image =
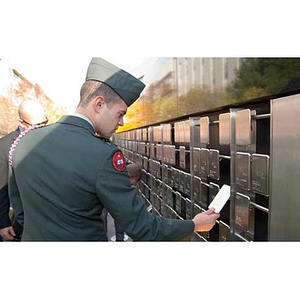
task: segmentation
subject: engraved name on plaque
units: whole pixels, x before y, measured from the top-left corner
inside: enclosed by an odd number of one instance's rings
[[[243,195],[239,193],[236,194],[235,207],[235,223],[239,226],[245,230],[248,230],[249,216],[250,197]]]
[[[201,148],[200,151],[200,176],[201,178],[205,178],[208,177],[209,158],[209,150],[205,148]]]
[[[185,148],[184,146],[180,146],[179,149],[179,157],[180,167],[184,169],[186,168],[186,163],[185,152]]]
[[[237,152],[236,157],[236,183],[237,187],[247,190],[250,190],[250,154],[248,153]]]
[[[196,176],[200,176],[200,149],[198,148],[194,148],[193,151],[193,167],[194,173]]]
[[[219,180],[220,175],[219,166],[219,150],[210,149],[209,152],[209,177],[213,178],[214,179]]]
[[[267,196],[269,195],[269,161],[270,159],[268,155],[257,154],[253,154],[252,157],[252,190],[257,193]]]

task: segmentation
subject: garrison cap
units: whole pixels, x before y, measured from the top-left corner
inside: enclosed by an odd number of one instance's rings
[[[86,81],[93,80],[102,82],[110,86],[126,103],[128,107],[132,104],[139,98],[140,94],[144,88],[145,84],[127,72],[123,70],[108,62],[101,58],[92,58],[91,62],[88,68],[86,77]]]

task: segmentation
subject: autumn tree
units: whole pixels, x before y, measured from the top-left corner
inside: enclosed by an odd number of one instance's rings
[[[2,96],[0,96],[0,137],[16,129],[18,125],[18,109],[16,106],[12,105],[11,101],[6,97]]]

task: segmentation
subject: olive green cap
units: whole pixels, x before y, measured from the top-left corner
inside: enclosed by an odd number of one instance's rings
[[[99,81],[104,83],[110,86],[126,103],[128,107],[132,104],[139,98],[140,94],[144,88],[145,84],[127,72],[121,69],[101,58],[92,58],[91,62],[88,68],[86,77],[86,81],[91,80]]]

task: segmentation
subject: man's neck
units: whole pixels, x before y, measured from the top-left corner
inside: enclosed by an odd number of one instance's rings
[[[92,121],[91,120],[88,116],[81,111],[79,111],[78,109],[71,115],[79,117],[85,120],[89,123],[91,124],[95,131],[95,128]]]

